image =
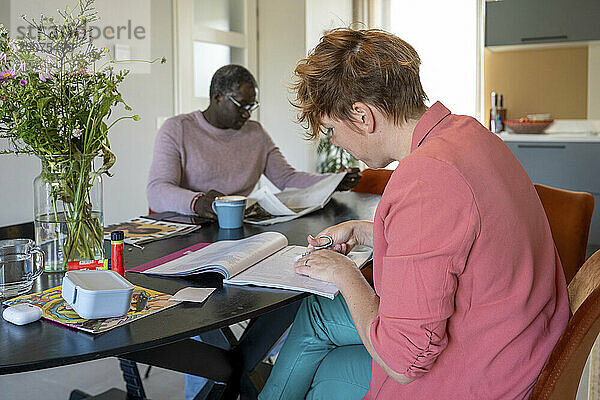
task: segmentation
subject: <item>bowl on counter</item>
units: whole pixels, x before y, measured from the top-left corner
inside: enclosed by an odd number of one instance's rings
[[[546,128],[551,125],[553,121],[552,119],[544,120],[537,120],[521,119],[519,120],[505,120],[504,123],[505,127],[512,133],[523,134],[542,134]]]

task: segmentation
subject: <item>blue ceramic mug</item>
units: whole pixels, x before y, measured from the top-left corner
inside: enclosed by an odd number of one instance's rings
[[[212,208],[218,218],[219,227],[226,229],[234,229],[239,228],[242,226],[247,197],[234,195],[232,196],[226,196],[216,197],[212,204]]]

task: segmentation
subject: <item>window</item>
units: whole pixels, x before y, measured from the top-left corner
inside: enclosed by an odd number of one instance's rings
[[[433,1],[390,0],[390,31],[412,45],[421,57],[421,81],[431,103],[440,100],[455,114],[463,114],[481,118],[481,95],[483,23],[483,2],[478,0]]]
[[[208,107],[209,101],[209,90],[210,80],[215,71],[223,65],[233,63],[245,66],[256,76],[257,63],[256,58],[256,14],[257,0],[225,0],[221,1],[205,0],[174,0],[175,54],[176,75],[175,100],[175,113],[184,113]]]

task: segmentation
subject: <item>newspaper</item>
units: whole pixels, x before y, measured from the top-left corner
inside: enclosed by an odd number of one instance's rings
[[[277,223],[289,221],[316,210],[323,208],[327,203],[335,190],[346,174],[346,173],[333,174],[306,188],[287,190],[277,193],[272,192],[270,188],[264,187],[249,195],[249,204],[258,203],[264,212],[257,215],[246,215],[245,222],[257,225],[269,225]]]
[[[138,247],[143,244],[158,240],[187,234],[200,228],[200,225],[194,225],[171,222],[159,221],[143,217],[138,217],[119,223],[110,225],[104,228],[104,238],[109,241],[111,232],[118,230],[124,231],[125,237],[125,243]]]

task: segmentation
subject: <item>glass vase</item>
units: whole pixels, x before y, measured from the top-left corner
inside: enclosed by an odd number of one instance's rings
[[[41,172],[34,180],[34,226],[36,243],[46,254],[45,272],[66,272],[68,264],[83,261],[104,260],[103,227],[103,192],[101,176],[94,169],[95,155],[62,155],[60,156],[39,156],[41,160]]]

